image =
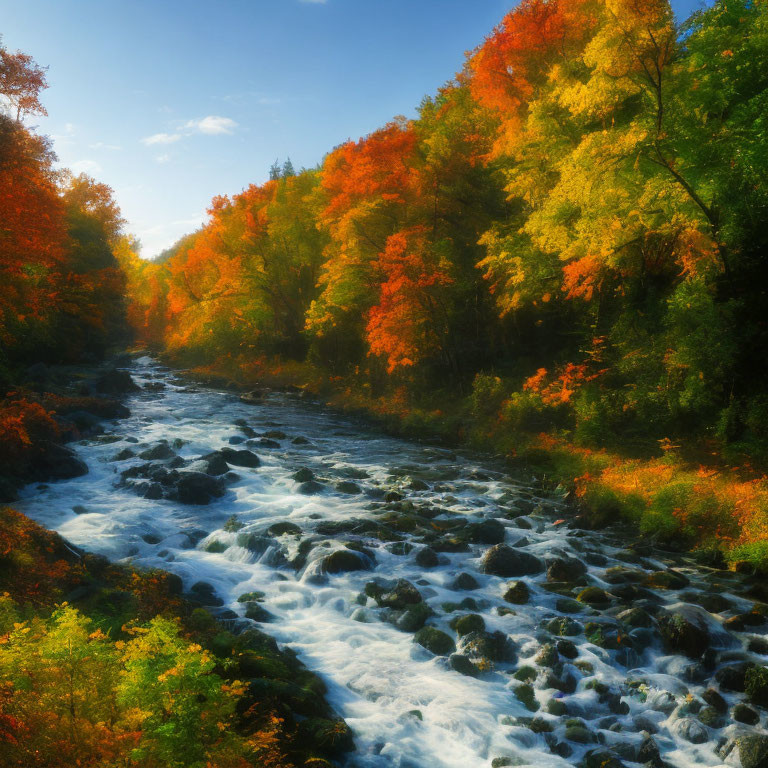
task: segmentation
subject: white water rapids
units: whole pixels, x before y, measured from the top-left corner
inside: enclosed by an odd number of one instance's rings
[[[470,552],[442,553],[439,567],[423,570],[415,562],[418,545],[409,554],[394,554],[397,548],[369,536],[320,536],[306,567],[297,572],[277,559],[272,548],[262,555],[237,545],[238,534],[221,529],[233,514],[246,526],[238,533],[262,532],[276,522],[291,521],[308,537],[319,522],[379,517],[386,508],[380,491],[398,490],[409,501],[441,507],[439,518],[498,519],[507,528],[506,541],[527,538],[526,551],[545,559],[555,553],[583,557],[586,550],[609,557],[603,566],[589,565],[590,582],[610,589],[601,579],[606,567],[627,564],[614,559],[623,544],[600,534],[578,534],[558,522],[557,501],[542,499],[516,482],[490,460],[390,438],[332,412],[289,395],[269,394],[260,405],[241,403],[235,394],[189,385],[149,358],[141,358],[129,370],[139,384],[164,384],[166,389],[146,390],[126,401],[133,415],[107,427],[116,441],[85,440],[73,446],[91,470],[84,477],[24,489],[19,509],[82,548],[141,566],[165,568],[180,575],[186,588],[199,581],[209,582],[230,611],[243,615],[239,595],[256,589],[265,593],[263,605],[276,619],[260,628],[297,651],[301,659],[327,682],[330,702],[354,731],[357,751],[348,758],[348,765],[363,768],[482,768],[495,758],[508,757],[507,765],[529,764],[541,768],[575,765],[600,743],[569,742],[573,753],[565,758],[551,752],[545,733],[536,733],[514,719],[538,716],[549,722],[562,742],[565,718],[528,710],[512,692],[520,684],[511,674],[533,661],[548,637],[541,623],[564,614],[554,607],[560,596],[542,588],[546,574],[524,577],[532,592],[527,605],[510,605],[501,598],[509,580],[481,573],[478,565],[487,545],[472,545]],[[654,643],[630,660],[589,642],[583,633],[569,638],[578,648],[578,658],[564,663],[577,682],[576,691],[566,695],[547,687],[540,674],[534,692],[542,707],[555,696],[568,704],[568,717],[579,717],[606,747],[622,743],[630,752],[643,738],[643,726],[653,727],[662,758],[673,766],[718,766],[717,741],[732,729],[703,728],[704,738],[691,739],[685,702],[701,694],[707,681],[688,681],[684,657],[667,655]],[[519,660],[500,664],[475,678],[451,670],[447,657],[435,656],[413,641],[413,636],[382,620],[373,599],[362,606],[359,596],[366,583],[376,577],[408,579],[436,613],[429,623],[456,637],[448,622],[465,611],[447,613],[442,604],[473,598],[489,632],[501,631],[513,640]],[[257,452],[262,465],[254,469],[232,467],[240,479],[229,484],[225,495],[206,506],[187,506],[174,501],[141,499],[134,490],[119,486],[120,472],[141,460],[111,461],[123,447],[138,450],[162,440],[181,441],[178,455],[190,460],[231,444]],[[356,539],[375,552],[376,569],[318,577],[317,558],[330,551],[321,542],[346,542]],[[259,433],[278,429],[287,435],[276,448],[240,444],[239,418]],[[587,683],[596,680],[621,692],[630,712],[607,712]],[[311,469],[326,489],[315,495],[302,495],[291,475],[304,466]],[[711,574],[683,566],[693,589],[712,591]],[[480,585],[469,592],[449,587],[459,572],[469,572]],[[507,514],[520,498],[534,503],[521,524]],[[295,553],[302,536],[286,534],[277,538],[289,558]],[[353,477],[363,493],[337,493],[333,483]],[[678,591],[659,591],[659,599],[670,606],[682,600]],[[720,587],[715,588],[743,611],[752,605]],[[667,568],[664,558],[645,557],[644,568]],[[629,694],[627,680],[643,680],[641,696]],[[205,551],[213,540],[229,546],[222,552]],[[410,490],[412,480],[422,480],[427,490]],[[722,648],[734,640],[732,654],[742,652],[731,634]],[[712,616],[713,631],[723,634],[716,616]]]

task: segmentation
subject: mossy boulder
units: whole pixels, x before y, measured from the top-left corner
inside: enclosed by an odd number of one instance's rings
[[[459,636],[467,635],[471,632],[483,632],[485,629],[485,622],[481,616],[477,614],[467,614],[453,619],[450,623],[451,628],[455,630]]]
[[[448,655],[454,653],[456,649],[454,641],[451,637],[444,632],[434,627],[429,626],[425,626],[417,632],[414,637],[414,641],[435,655]]]
[[[484,572],[493,575],[505,577],[516,577],[541,573],[544,568],[543,562],[531,554],[504,544],[497,544],[484,553],[481,563],[481,567]]]
[[[658,622],[659,630],[666,649],[671,652],[683,654],[694,659],[700,658],[708,648],[710,644],[709,634],[705,626],[686,617],[679,613],[672,613],[659,617]]]
[[[530,590],[527,584],[522,581],[515,581],[508,584],[503,596],[503,599],[507,602],[520,605],[528,603],[530,599]]]

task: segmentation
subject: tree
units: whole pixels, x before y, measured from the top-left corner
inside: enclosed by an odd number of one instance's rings
[[[7,103],[9,109],[15,113],[15,120],[20,121],[24,115],[48,115],[40,100],[40,92],[48,87],[46,76],[47,68],[40,67],[31,56],[20,52],[11,53],[0,45],[0,95]]]

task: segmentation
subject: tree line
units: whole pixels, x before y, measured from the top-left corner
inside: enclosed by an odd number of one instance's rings
[[[587,444],[619,439],[626,445],[694,433],[725,441],[763,441],[768,421],[765,302],[768,195],[768,7],[763,0],[722,0],[677,26],[666,0],[523,0],[467,59],[464,69],[435,95],[424,99],[414,119],[399,118],[359,140],[346,142],[329,153],[319,167],[297,173],[274,164],[268,182],[213,201],[206,226],[181,241],[161,262],[125,261],[131,319],[143,339],[187,360],[210,363],[224,356],[268,360],[276,356],[309,362],[331,376],[355,376],[376,394],[399,387],[413,397],[437,391],[465,395],[471,391],[504,404],[512,421],[540,429],[559,425]]]

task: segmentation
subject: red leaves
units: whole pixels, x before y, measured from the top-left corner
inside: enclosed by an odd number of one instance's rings
[[[579,0],[523,0],[502,22],[478,49],[469,61],[471,91],[476,99],[485,106],[503,113],[505,117],[511,118],[522,109],[533,92],[535,85],[543,80],[552,61],[564,57],[570,39],[579,39],[590,26],[589,16],[583,13],[584,3]]]
[[[388,238],[385,250],[380,254],[376,265],[380,274],[380,286],[379,303],[370,310],[366,330],[371,354],[386,356],[390,374],[398,367],[412,366],[426,354],[434,350],[439,341],[438,332],[444,321],[444,308],[438,290],[453,281],[431,251],[425,227],[414,227],[408,230],[395,233]]]
[[[348,142],[337,149],[326,158],[323,168],[322,186],[329,196],[329,202],[323,214],[324,220],[331,221],[341,216],[363,199],[378,196],[390,203],[403,203],[406,199],[405,194],[415,181],[415,175],[410,164],[416,147],[417,138],[412,125],[404,120],[393,122],[357,142]]]

